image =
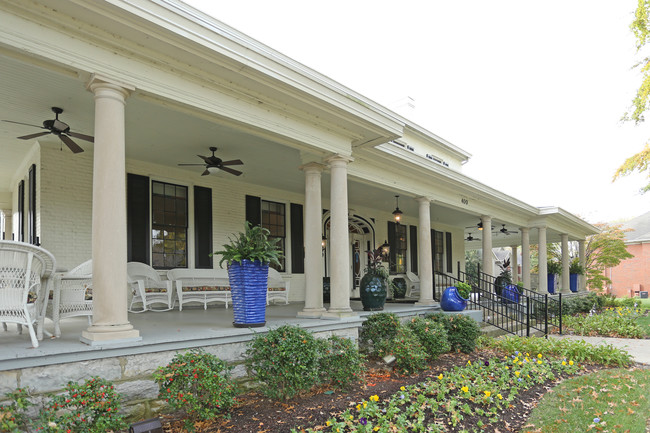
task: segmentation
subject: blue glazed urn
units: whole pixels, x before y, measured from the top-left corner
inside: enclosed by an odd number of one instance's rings
[[[456,287],[450,286],[445,289],[443,293],[441,298],[440,305],[443,311],[462,311],[466,308],[468,299],[463,298],[459,293]]]

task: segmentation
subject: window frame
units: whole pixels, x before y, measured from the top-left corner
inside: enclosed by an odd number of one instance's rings
[[[260,197],[260,223],[261,227],[268,229],[271,233],[268,238],[271,239],[279,238],[280,242],[277,244],[281,250],[285,252],[284,256],[279,260],[281,264],[280,266],[272,264],[270,266],[282,273],[286,272],[287,266],[286,254],[287,232],[287,206],[285,202],[274,201],[265,199]],[[265,225],[265,215],[271,215],[270,210],[266,208],[271,205],[278,206],[283,210],[281,214],[274,213],[274,215],[281,215],[281,225],[277,224],[277,223]],[[271,228],[276,228],[281,226],[283,234],[281,235],[274,235],[274,230]]]
[[[151,179],[150,204],[150,217],[151,225],[150,230],[151,260],[151,264],[154,269],[163,270],[177,268],[188,268],[190,256],[189,245],[189,201],[190,188],[186,185]],[[181,188],[185,190],[184,201],[184,212],[185,216],[184,225],[176,223],[172,224],[156,223],[155,218],[156,211],[154,208],[157,197],[163,197],[163,219],[165,213],[171,213],[165,209],[166,198],[172,198],[176,201],[183,198],[175,194],[174,196],[168,196],[166,190],[169,185],[175,188]],[[170,239],[159,238],[154,235],[155,231],[164,231],[165,228],[173,228],[174,236],[174,252],[171,256],[181,256],[181,254],[176,253],[177,247],[178,240],[176,236],[180,231],[184,231],[184,258],[184,262],[175,261],[169,264],[167,262],[167,254],[165,251],[165,242]],[[162,240],[163,253],[156,252],[156,240]],[[156,256],[162,253],[163,262],[162,266],[156,263]],[[156,193],[156,184],[162,185],[164,194]],[[178,209],[175,209],[174,214],[179,215]]]

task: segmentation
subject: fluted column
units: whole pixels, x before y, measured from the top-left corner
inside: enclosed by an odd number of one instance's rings
[[[547,263],[546,226],[537,226],[538,232],[538,256],[539,260],[538,265],[538,291],[543,294],[547,293],[548,289],[547,270]]]
[[[483,229],[482,232],[482,271],[490,275],[494,275],[494,262],[492,252],[492,232],[491,234],[492,226],[492,220],[490,216],[482,215],[481,220]]]
[[[331,172],[330,215],[330,295],[330,308],[322,317],[329,318],[338,318],[353,315],[350,305],[350,249],[348,215],[347,166],[353,159],[340,155],[336,155],[326,160],[330,165]]]
[[[516,245],[512,245],[511,248],[511,262],[512,276],[512,280],[513,284],[516,284],[518,280],[519,282],[518,269],[518,246]]]
[[[570,292],[570,260],[568,238],[568,234],[561,234],[561,246],[562,262],[561,260],[562,265],[561,286],[560,291],[566,293]]]
[[[525,289],[532,289],[531,285],[530,262],[530,242],[529,233],[530,229],[526,227],[520,227],[521,234],[522,246],[522,281]]]
[[[322,235],[321,231],[322,221],[321,176],[323,169],[323,165],[318,163],[310,163],[301,167],[305,175],[305,205],[304,228],[305,256],[304,262],[305,266],[305,305],[302,311],[298,312],[298,316],[316,318],[321,316],[326,311],[323,306],[322,259]]]
[[[578,292],[586,290],[586,261],[585,240],[578,240],[579,254],[579,263],[583,271],[583,272],[578,278],[579,283],[578,286]]]
[[[420,296],[415,305],[433,305],[435,302],[433,298],[433,270],[431,250],[431,234],[430,201],[427,197],[417,197],[419,212],[418,237],[419,241],[418,252],[419,274],[420,282]]]
[[[87,330],[82,332],[82,342],[93,345],[102,345],[125,341],[140,340],[139,331],[135,330],[128,320],[127,307],[127,268],[126,178],[125,159],[125,100],[134,89],[93,76],[87,87],[94,93],[95,111],[92,217],[93,301],[93,324]]]

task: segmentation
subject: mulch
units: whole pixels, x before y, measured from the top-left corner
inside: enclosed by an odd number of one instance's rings
[[[429,377],[434,377],[449,370],[453,367],[465,365],[468,360],[486,360],[500,355],[484,350],[470,354],[458,353],[443,354],[431,364],[429,369],[417,375],[409,376],[399,376],[383,365],[377,362],[369,362],[365,384],[357,384],[346,392],[334,391],[327,387],[321,387],[309,393],[285,402],[270,400],[257,392],[252,391],[238,397],[238,403],[231,411],[230,418],[218,418],[208,422],[196,423],[195,428],[198,433],[289,433],[293,427],[298,431],[302,428],[321,426],[331,417],[340,413],[373,395],[383,396],[387,397],[398,392],[401,387],[425,381]],[[501,413],[499,422],[490,424],[487,431],[498,432],[517,432],[526,426],[528,417],[543,395],[565,377],[534,386],[519,394],[516,403]],[[164,433],[183,432],[183,413],[174,413],[163,416]],[[465,415],[463,421],[455,427],[448,425],[448,432],[458,432],[465,428],[475,427],[480,418],[485,423],[485,418]],[[448,422],[439,414],[430,414],[429,422]],[[582,373],[589,373],[603,368],[596,365],[587,365]]]

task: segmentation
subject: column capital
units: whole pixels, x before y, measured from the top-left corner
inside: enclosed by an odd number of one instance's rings
[[[566,238],[567,242],[568,240],[569,235],[566,233],[561,233],[560,236],[562,241],[564,241]]]
[[[126,99],[132,93],[135,91],[135,87],[101,75],[97,74],[92,74],[87,84],[86,85],[87,89],[97,95],[99,91],[106,90],[112,90],[121,94],[123,99]]]
[[[482,222],[490,221],[490,222],[492,221],[492,217],[488,215],[481,215],[480,218]]]
[[[339,154],[335,154],[325,159],[325,163],[326,162],[331,166],[343,166],[348,164],[354,161],[355,160],[351,156]]]
[[[418,203],[422,204],[424,203],[429,204],[433,201],[431,198],[424,196],[419,196],[415,197],[415,199]]]
[[[322,173],[322,171],[327,167],[324,164],[316,162],[311,162],[298,166],[300,167],[298,168],[306,173]]]

